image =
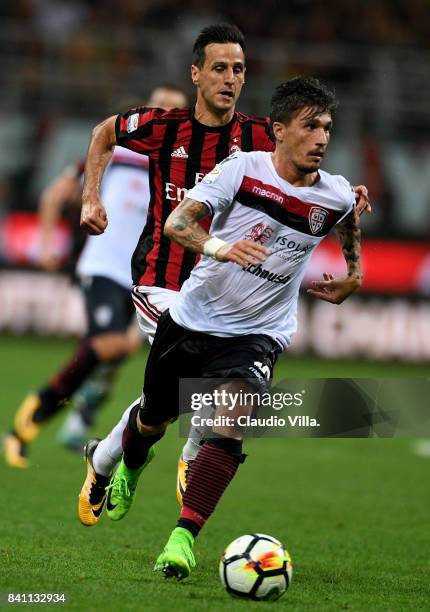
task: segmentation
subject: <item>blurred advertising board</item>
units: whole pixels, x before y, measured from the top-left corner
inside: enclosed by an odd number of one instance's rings
[[[430,242],[371,239],[363,239],[362,256],[364,281],[361,293],[392,295],[430,295]],[[0,259],[7,265],[37,266],[40,250],[40,230],[36,213],[11,213],[0,222]],[[330,236],[320,244],[313,256],[304,278],[305,285],[322,276],[323,272],[329,272],[335,275],[343,275],[346,267],[337,240]],[[62,220],[57,224],[54,235],[54,247],[56,255],[60,260],[65,261],[70,253],[73,240],[69,224]],[[301,244],[291,241],[291,249],[299,249]]]
[[[299,330],[294,337],[291,350],[298,353],[311,352],[328,358],[355,357],[385,360],[392,359],[421,362],[430,360],[430,300],[423,298],[400,296],[371,296],[362,294],[351,297],[340,306],[302,296],[299,307]],[[27,271],[3,270],[0,274],[0,330],[18,334],[33,333],[44,335],[79,335],[85,332],[85,315],[80,291],[66,275]]]
[[[18,212],[9,214],[0,220],[0,260],[7,264],[29,266],[37,266],[40,256],[41,231],[37,214],[30,212]],[[70,225],[64,220],[60,220],[55,227],[53,238],[53,248],[56,255],[60,261],[64,261],[70,253],[72,241],[72,236]]]

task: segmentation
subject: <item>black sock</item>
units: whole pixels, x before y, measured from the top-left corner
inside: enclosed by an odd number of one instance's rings
[[[41,423],[47,420],[57,412],[62,409],[65,403],[79,387],[83,381],[92,371],[98,362],[98,358],[89,341],[85,340],[80,343],[77,350],[70,361],[63,368],[51,381],[49,385],[40,391],[38,394],[41,400],[41,405],[35,412],[33,416],[33,421],[37,423]]]
[[[52,387],[48,386],[38,392],[41,404],[34,413],[32,419],[36,423],[42,423],[47,420],[59,411],[64,405],[66,400],[62,399]]]
[[[130,411],[128,424],[124,430],[122,440],[124,464],[131,469],[136,469],[144,465],[147,459],[149,450],[155,443],[163,437],[164,432],[150,436],[142,436],[139,432],[136,421],[137,415],[140,409],[140,405],[138,404]]]
[[[177,522],[177,527],[185,528],[186,529],[196,538],[199,533],[201,529],[201,526],[200,526],[195,522],[190,519],[180,518],[179,518]]]

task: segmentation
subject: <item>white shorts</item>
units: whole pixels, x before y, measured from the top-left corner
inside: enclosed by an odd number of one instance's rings
[[[163,312],[170,308],[177,296],[178,292],[171,290],[158,287],[140,286],[134,286],[132,290],[132,299],[136,309],[137,319],[140,329],[148,338],[150,344],[152,344],[159,318]]]

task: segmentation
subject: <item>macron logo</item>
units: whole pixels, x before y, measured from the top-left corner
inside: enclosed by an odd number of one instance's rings
[[[253,185],[253,190],[252,188],[253,193],[254,193],[262,197],[268,198],[277,202],[280,204],[283,204],[284,199],[282,195],[266,189],[260,187],[256,185]]]
[[[182,146],[178,148],[171,153],[171,157],[182,158],[188,158],[188,155],[184,147]]]

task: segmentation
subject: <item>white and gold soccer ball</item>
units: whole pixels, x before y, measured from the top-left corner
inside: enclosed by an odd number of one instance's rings
[[[234,596],[258,600],[275,600],[280,598],[289,587],[293,573],[291,557],[281,542],[271,536],[263,534],[248,534],[235,539],[225,550],[221,558],[219,566],[220,578],[227,591]]]

